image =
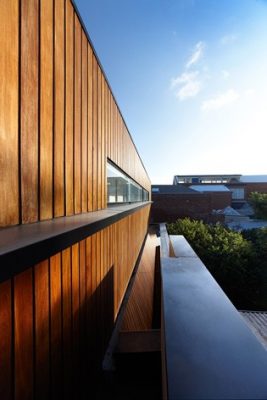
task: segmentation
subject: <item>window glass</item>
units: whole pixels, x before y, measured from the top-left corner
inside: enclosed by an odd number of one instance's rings
[[[147,191],[144,189],[143,188],[142,193],[143,201],[148,201],[148,191]]]
[[[243,200],[244,198],[244,188],[231,188],[232,195],[232,199],[235,200]]]
[[[112,164],[108,162],[107,165],[107,198],[108,204],[117,203],[126,203],[133,202],[148,201],[148,192]]]
[[[132,202],[135,202],[142,201],[142,188],[140,186],[133,182],[130,182],[130,198]]]
[[[120,177],[118,177],[116,182],[117,186],[117,202],[127,202],[129,201],[128,188],[128,183],[127,179]]]

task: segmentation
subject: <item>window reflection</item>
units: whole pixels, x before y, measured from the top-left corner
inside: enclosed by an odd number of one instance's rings
[[[107,188],[108,204],[117,203],[127,203],[144,201],[148,201],[148,191],[147,191],[122,172],[112,164],[109,161],[107,164]]]

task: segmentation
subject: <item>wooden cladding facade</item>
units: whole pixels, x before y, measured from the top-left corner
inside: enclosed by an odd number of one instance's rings
[[[99,367],[113,328],[114,322],[146,233],[150,205],[136,212],[30,268],[0,284],[0,399],[7,399],[15,397],[19,399],[78,398],[92,395],[96,371]]]
[[[1,26],[0,45],[2,56],[0,60],[0,146],[1,150],[0,159],[0,227],[34,222],[104,209],[107,203],[106,167],[107,159],[111,160],[150,193],[150,182],[97,58],[71,0],[10,0],[0,2],[0,22]]]
[[[150,193],[150,182],[80,18],[71,0],[0,0],[0,49],[0,229],[0,243],[7,229],[17,248],[24,248],[29,257],[19,269],[8,268],[9,273],[0,282],[0,399],[88,398],[92,395],[98,371],[131,275],[146,235],[151,203],[139,203],[128,212],[122,205],[118,211],[105,211],[112,222],[103,224],[99,216],[107,206],[107,159],[111,161]],[[36,223],[37,234],[33,241],[42,243],[37,265],[30,242],[26,240],[30,223]],[[67,234],[62,227],[66,216],[78,220],[81,213],[89,216],[86,228],[77,229],[75,222]],[[17,259],[4,241],[0,245],[0,259],[17,266]],[[37,230],[45,231],[46,221],[58,218],[47,238],[41,240]],[[90,223],[94,224],[94,229],[90,231]],[[19,239],[14,232],[19,229]],[[48,239],[49,245],[42,245]]]

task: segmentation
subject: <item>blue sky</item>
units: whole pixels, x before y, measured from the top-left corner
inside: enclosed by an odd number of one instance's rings
[[[267,0],[75,0],[109,81],[122,113],[153,183],[171,183],[175,174],[236,173],[247,174],[267,174]]]

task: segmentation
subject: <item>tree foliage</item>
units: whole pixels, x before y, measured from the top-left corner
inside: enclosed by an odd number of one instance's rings
[[[179,234],[184,236],[231,300],[239,309],[267,309],[267,292],[266,288],[267,276],[267,229],[257,229],[243,233],[233,231],[220,224],[212,225],[205,224],[201,221],[187,219],[179,219],[174,223],[168,225],[168,232],[171,234]]]
[[[249,202],[253,208],[255,215],[256,218],[263,219],[267,219],[267,193],[263,193],[253,192],[250,195]]]

